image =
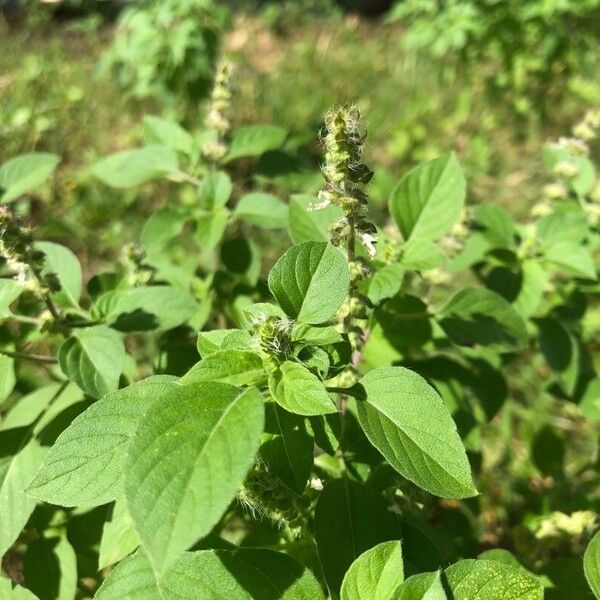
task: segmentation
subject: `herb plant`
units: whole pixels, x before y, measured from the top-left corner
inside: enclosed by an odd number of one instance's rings
[[[44,183],[58,163],[56,155],[30,153],[0,166],[3,277],[0,281],[1,373],[0,552],[12,581],[0,578],[1,592],[24,598],[120,598],[337,599],[350,600],[542,598],[565,590],[553,575],[540,572],[544,555],[527,560],[500,548],[486,550],[457,533],[456,521],[471,531],[490,502],[491,431],[500,417],[509,433],[520,424],[508,402],[507,374],[534,366],[549,373],[544,394],[561,406],[578,404],[583,418],[598,421],[598,381],[591,353],[597,343],[597,313],[598,183],[588,144],[600,130],[599,114],[592,110],[569,137],[545,149],[552,178],[528,223],[516,224],[501,207],[481,204],[465,210],[466,180],[454,153],[419,165],[396,184],[389,200],[390,224],[377,228],[369,211],[369,182],[374,174],[363,160],[364,139],[355,106],[336,107],[325,116],[323,182],[318,197],[298,195],[286,203],[265,190],[247,190],[232,178],[235,165],[284,146],[287,132],[271,125],[232,129],[228,114],[230,66],[223,62],[212,92],[203,132],[195,136],[171,121],[148,116],[144,125],[145,146],[107,157],[90,168],[96,178],[115,189],[132,188],[162,179],[179,188],[178,201],[156,211],[142,228],[139,244],[127,246],[118,264],[83,281],[81,262],[66,246],[38,239],[26,226],[27,192]],[[595,519],[588,506],[577,506],[581,513],[540,519],[534,530],[551,538],[566,520],[585,544]],[[567,566],[600,597],[600,546],[595,536],[582,559]],[[293,244],[277,255],[279,240],[267,246],[263,233],[286,229]],[[598,483],[592,459],[579,465],[589,481]],[[527,385],[518,381],[510,393],[527,395]]]

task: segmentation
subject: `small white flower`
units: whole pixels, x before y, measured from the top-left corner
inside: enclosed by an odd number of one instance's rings
[[[369,254],[372,258],[376,256],[376,251],[375,244],[377,240],[372,234],[368,233],[360,233],[359,236],[362,243],[367,250]]]

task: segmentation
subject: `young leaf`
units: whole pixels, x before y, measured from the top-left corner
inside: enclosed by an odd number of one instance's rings
[[[231,196],[233,190],[233,186],[230,177],[226,172],[220,171],[211,174],[204,178],[198,190],[198,199],[200,207],[204,210],[211,211],[225,207]]]
[[[404,278],[405,270],[403,266],[397,263],[393,263],[385,266],[377,270],[370,281],[368,296],[372,303],[376,305],[386,299],[394,297],[400,290]]]
[[[284,142],[287,136],[286,130],[280,127],[272,125],[249,125],[235,130],[232,136],[229,151],[223,162],[229,162],[237,158],[259,156],[267,151],[279,148]]]
[[[449,600],[442,583],[440,571],[430,573],[421,573],[408,578],[398,589],[394,600]]]
[[[311,210],[311,206],[319,203],[318,199],[312,196],[304,195],[293,195],[290,200],[289,207],[289,221],[288,226],[291,239],[296,244],[309,241],[325,242],[329,241],[329,237],[328,226],[340,218],[344,214],[341,208],[332,204],[324,208],[316,210]]]
[[[420,165],[407,174],[393,191],[389,200],[389,209],[405,240],[419,238],[430,240],[435,240],[448,233],[459,217],[464,203],[466,188],[465,178],[454,153],[450,153]]]
[[[453,594],[453,600],[488,600],[492,598],[500,600],[542,600],[544,596],[544,591],[540,580],[521,567],[517,567],[493,560],[477,560],[467,559],[458,562],[445,570],[445,578]]]
[[[313,374],[300,364],[292,361],[285,361],[269,378],[269,388],[276,402],[288,411],[296,414],[308,416],[333,413],[337,412],[337,408],[325,388],[324,384]]]
[[[426,270],[435,268],[441,265],[446,261],[446,257],[437,244],[430,240],[419,238],[412,238],[403,245],[400,263],[405,269],[420,270]]]
[[[46,457],[39,471],[27,490],[29,494],[47,502],[63,506],[99,506],[117,498],[122,494],[122,481],[128,446],[143,417],[153,403],[168,395],[178,385],[172,377],[156,376],[141,381],[104,397],[78,416],[58,438]]]
[[[117,333],[104,326],[95,326],[76,332],[64,342],[59,351],[59,361],[62,371],[86,393],[95,397],[100,397],[118,388],[119,380],[125,365],[125,349],[122,341]]]
[[[314,441],[312,436],[307,430],[305,419],[285,410],[273,402],[268,402],[265,407],[266,412],[265,423],[265,431],[259,453],[267,468],[286,485],[298,494],[302,494],[305,488],[313,466],[313,459]]]
[[[449,411],[436,391],[419,375],[402,367],[374,369],[359,381],[364,388],[366,400],[356,401],[360,423],[370,441],[397,471],[412,482],[433,494],[448,498],[462,498],[474,496],[477,492],[472,481],[471,472],[465,450]]]
[[[209,251],[215,248],[221,241],[226,230],[230,214],[226,208],[216,208],[211,211],[197,211],[195,218],[196,224],[195,237],[202,249]]]
[[[239,219],[265,229],[286,229],[288,220],[288,209],[287,205],[274,195],[261,192],[256,192],[245,195],[241,198],[234,211],[234,216]]]
[[[523,319],[507,301],[499,295],[487,289],[467,288],[460,291],[451,298],[441,310],[438,317],[441,326],[452,342],[458,345],[472,346],[477,345],[494,347],[500,350],[512,350],[526,346],[527,342],[527,334],[526,325]]]
[[[172,329],[184,323],[192,317],[198,309],[198,305],[195,299],[186,291],[168,286],[147,286],[121,290],[117,290],[106,292],[97,300],[92,309],[92,314],[104,320],[113,328],[124,332],[153,330],[154,329],[165,330]]]
[[[323,323],[333,317],[346,297],[350,281],[350,275],[346,261],[340,251],[328,243],[307,242],[292,247],[275,264],[268,276],[269,288],[287,315],[300,321],[313,324]]]
[[[144,117],[144,139],[147,144],[161,144],[190,156],[194,155],[195,143],[194,137],[179,125],[175,122],[154,116],[148,115]]]
[[[168,394],[146,414],[129,448],[126,470],[126,494],[128,506],[143,547],[148,554],[156,572],[161,574],[195,541],[209,533],[229,504],[251,465],[259,446],[264,424],[264,411],[262,397],[256,389],[251,388],[242,393],[236,388],[226,384],[208,382],[199,384],[182,386]]]
[[[78,259],[71,250],[61,245],[50,242],[35,242],[35,248],[44,252],[45,256],[43,273],[55,273],[61,285],[61,290],[54,294],[54,299],[61,304],[77,307],[80,299],[82,284],[82,273],[81,266]]]
[[[596,598],[600,599],[600,532],[597,532],[588,545],[585,552],[583,562],[585,577]]]
[[[344,578],[341,589],[341,600],[354,600],[359,598],[363,600],[395,600],[397,591],[404,580],[403,564],[401,543],[396,540],[379,544],[362,554],[353,563]]]
[[[557,241],[549,246],[545,251],[544,255],[547,260],[565,271],[578,277],[595,280],[597,279],[596,270],[593,257],[588,249],[576,243],[568,241]]]
[[[152,214],[145,224],[140,235],[140,242],[144,247],[150,256],[162,253],[167,244],[180,233],[188,219],[188,215],[181,211],[171,208],[163,208]]]
[[[262,357],[256,352],[232,349],[225,349],[214,352],[196,364],[181,380],[184,385],[209,381],[215,381],[238,386],[247,385],[257,385],[263,383],[267,379]]]
[[[315,538],[328,587],[333,598],[339,598],[339,593],[345,573],[353,562],[364,552],[382,542],[400,538],[400,527],[395,517],[389,512],[381,495],[372,488],[351,480],[338,479],[329,481],[319,497],[315,511]]]
[[[10,202],[25,193],[43,184],[50,176],[60,162],[60,157],[56,155],[47,153],[31,153],[18,156],[6,162],[0,166],[0,203]]]
[[[124,188],[135,187],[155,178],[165,176],[178,170],[178,160],[176,152],[171,148],[161,145],[154,144],[137,149],[118,152],[99,161],[92,168],[91,173],[108,186],[115,188]]]
[[[99,555],[98,568],[103,569],[118,562],[135,551],[140,545],[139,537],[134,528],[132,520],[128,512],[125,500],[121,498],[116,501],[113,507],[111,518],[104,525],[100,544]]]

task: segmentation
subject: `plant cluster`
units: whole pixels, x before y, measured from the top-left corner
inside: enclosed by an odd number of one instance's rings
[[[210,0],[149,0],[127,7],[119,16],[116,35],[111,48],[103,55],[101,69],[111,72],[120,88],[129,95],[137,99],[150,98],[158,99],[162,106],[171,107],[171,111],[184,108],[204,97],[210,88],[214,68],[219,52],[220,36],[228,17],[227,9]],[[183,107],[177,104],[183,102]]]
[[[574,73],[581,72],[583,64],[593,61],[597,50],[597,29],[600,16],[600,3],[596,0],[537,0],[526,2],[515,0],[445,0],[441,2],[430,0],[403,0],[394,7],[391,18],[405,20],[410,26],[406,35],[406,44],[413,49],[426,50],[436,56],[443,56],[450,52],[456,52],[457,64],[477,78],[486,82],[490,91],[507,97],[517,111],[523,114],[543,110],[548,94],[560,95],[564,85]]]
[[[90,175],[115,190],[137,189],[157,180],[170,187],[173,201],[151,214],[140,234],[107,269],[86,274],[75,254],[64,245],[40,240],[27,227],[28,193],[48,180],[60,160],[54,154],[22,154],[0,166],[1,237],[0,320],[0,552],[4,557],[0,591],[25,598],[217,598],[300,599],[386,600],[433,598],[463,600],[518,597],[529,600],[566,596],[574,584],[600,597],[600,537],[592,538],[598,504],[597,435],[599,380],[594,355],[599,337],[597,264],[600,190],[590,148],[600,129],[599,112],[591,110],[571,135],[544,150],[551,179],[526,223],[517,223],[498,205],[465,206],[467,181],[453,152],[418,165],[393,186],[388,204],[390,218],[376,226],[368,205],[371,170],[363,159],[364,138],[355,106],[342,106],[328,111],[321,136],[324,152],[320,194],[293,195],[286,203],[269,191],[269,182],[250,187],[236,176],[272,159],[286,145],[287,131],[271,124],[233,128],[230,122],[230,64],[220,63],[201,133],[193,134],[167,118],[145,117],[143,146],[106,157],[90,167]],[[525,515],[507,501],[505,518],[494,516],[494,498],[504,493],[495,477],[512,459],[512,439],[531,427],[528,418],[542,410],[553,419],[533,423],[537,438],[518,484],[536,486],[541,498]],[[555,424],[582,431],[571,474],[559,456]],[[530,370],[532,381],[512,375]]]

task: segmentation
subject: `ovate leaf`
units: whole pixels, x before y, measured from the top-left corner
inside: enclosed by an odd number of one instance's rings
[[[444,589],[440,572],[433,572],[431,573],[421,573],[408,578],[400,587],[394,600],[448,600],[448,597]]]
[[[13,583],[9,578],[0,577],[0,598],[4,598],[12,600],[40,600],[31,592],[25,588]]]
[[[269,388],[276,402],[288,411],[296,414],[309,416],[334,413],[338,410],[325,388],[323,382],[301,364],[286,360],[269,378]]]
[[[267,151],[279,148],[284,142],[287,135],[286,130],[280,127],[272,125],[249,125],[235,130],[232,136],[229,151],[223,162],[228,162],[237,158],[259,156]]]
[[[92,168],[91,173],[108,186],[116,188],[125,188],[134,187],[155,178],[165,176],[178,170],[178,161],[176,152],[167,146],[152,144],[139,149],[122,151],[107,157],[96,163]]]
[[[56,155],[47,153],[31,153],[18,156],[4,163],[0,168],[0,202],[9,202],[17,198],[23,194],[43,184],[50,176],[54,171],[60,161],[60,157]]]
[[[382,267],[375,272],[370,281],[368,296],[372,303],[376,305],[386,299],[394,297],[400,290],[404,277],[405,270],[403,266],[397,263],[393,263]]]
[[[544,590],[539,579],[522,568],[491,560],[462,560],[445,570],[445,577],[448,584],[453,593],[453,600],[488,600],[492,598],[496,600],[542,600],[544,596]]]
[[[405,176],[391,194],[389,201],[389,209],[405,240],[417,238],[435,240],[448,233],[459,217],[464,203],[466,188],[465,178],[454,153],[449,153],[431,161],[421,164]]]
[[[260,192],[255,192],[242,197],[236,207],[233,215],[239,219],[265,229],[281,229],[286,228],[288,220],[288,209],[287,205],[274,195]]]
[[[441,310],[438,316],[440,324],[443,329],[452,342],[458,345],[472,346],[477,345],[494,347],[500,350],[511,350],[523,347],[527,344],[527,337],[526,324],[515,308],[499,295],[487,289],[466,288],[454,295]]]
[[[266,381],[266,373],[262,358],[257,352],[232,349],[225,349],[216,351],[200,361],[182,378],[182,384],[198,383],[206,381],[215,381],[238,386],[247,385],[257,385]]]
[[[58,438],[46,457],[38,473],[28,489],[29,494],[44,501],[62,506],[96,506],[108,503],[122,495],[122,479],[128,446],[143,417],[153,403],[167,395],[178,386],[174,379],[157,375],[105,396],[76,418]]]
[[[45,255],[43,273],[53,273],[57,276],[61,286],[61,290],[53,295],[58,303],[78,307],[81,293],[82,283],[82,271],[79,261],[73,252],[69,249],[59,244],[48,242],[35,242],[36,249],[41,250]]]
[[[397,591],[404,579],[402,552],[401,543],[397,540],[379,544],[362,554],[351,566],[344,578],[341,590],[341,600],[354,600],[359,598],[363,600],[395,600]]]
[[[198,304],[189,292],[169,286],[146,286],[129,289],[109,291],[102,295],[93,306],[92,311],[93,315],[101,318],[113,328],[125,332],[154,330],[152,329],[166,330],[174,328],[189,320],[198,310]]]
[[[597,532],[590,542],[585,552],[583,561],[584,567],[584,573],[589,585],[596,597],[600,599],[600,532]]]
[[[374,369],[359,381],[364,388],[366,400],[357,401],[359,420],[368,438],[398,472],[417,485],[436,495],[449,498],[462,498],[476,495],[469,464],[464,447],[448,409],[436,391],[419,375],[402,367]]]
[[[264,424],[264,411],[262,397],[254,387],[242,392],[230,385],[212,382],[198,384],[182,386],[166,395],[147,413],[130,446],[128,455],[126,489],[128,507],[143,547],[148,554],[157,573],[163,573],[194,542],[209,533],[230,503],[253,461],[259,446]]]
[[[104,326],[95,326],[76,332],[64,342],[59,351],[59,361],[62,371],[86,393],[95,397],[100,397],[118,388],[119,379],[125,365],[125,348],[118,334],[114,331]]]
[[[16,281],[11,279],[0,279],[0,319],[10,317],[12,313],[9,307],[20,295],[23,289],[23,285]]]
[[[183,153],[189,156],[193,155],[195,147],[194,137],[179,125],[175,122],[154,116],[148,115],[144,117],[144,135],[145,141],[149,144],[161,144],[175,150]]]
[[[287,315],[300,321],[315,324],[325,322],[334,316],[347,295],[350,279],[347,263],[340,251],[328,243],[308,242],[291,247],[277,262],[269,274],[269,288]]]
[[[549,261],[563,270],[578,277],[595,280],[597,278],[594,260],[589,250],[583,246],[570,241],[557,241],[548,247],[545,251],[545,258]]]

